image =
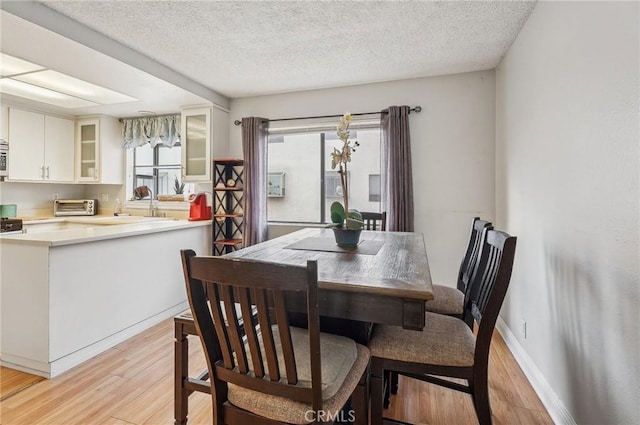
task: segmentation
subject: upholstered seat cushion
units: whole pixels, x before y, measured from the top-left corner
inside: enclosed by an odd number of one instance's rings
[[[369,344],[371,355],[375,357],[414,363],[448,366],[473,366],[474,360],[475,338],[468,326],[460,319],[434,313],[426,312],[426,327],[421,331],[406,330],[396,326],[378,325],[374,326],[372,337]]]
[[[450,315],[462,315],[464,306],[464,294],[456,288],[435,284],[433,287],[433,291],[434,299],[426,302],[425,307],[426,311],[436,313]]]
[[[321,333],[321,358],[323,389],[323,410],[327,418],[335,418],[350,397],[369,364],[370,352],[368,348],[355,343],[347,338]],[[305,424],[311,422],[311,405],[285,398],[250,390],[233,384],[228,384],[228,400],[235,406],[261,416],[278,421],[295,424]],[[308,338],[305,331],[303,335],[296,331],[294,337],[292,331],[292,339],[294,343],[294,351],[297,361],[299,381],[299,385],[310,387],[310,375],[308,345]],[[354,357],[352,361],[347,353],[352,347]],[[344,340],[345,345],[341,346],[340,340]],[[331,380],[330,384],[325,379]]]

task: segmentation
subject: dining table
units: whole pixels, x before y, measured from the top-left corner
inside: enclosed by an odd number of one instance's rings
[[[226,254],[225,257],[257,260],[289,265],[306,265],[307,260],[316,260],[318,268],[319,310],[321,318],[348,321],[352,323],[397,325],[409,330],[422,330],[425,325],[425,301],[433,299],[433,289],[424,238],[421,233],[403,232],[362,231],[359,244],[351,247],[337,247],[331,228],[306,228]],[[188,377],[188,348],[187,335],[196,333],[188,312],[176,317],[175,374],[175,424],[187,424],[188,395],[194,391],[210,392],[206,372],[195,378]],[[306,298],[301,294],[288,294],[286,300],[287,309],[294,313],[306,312]]]

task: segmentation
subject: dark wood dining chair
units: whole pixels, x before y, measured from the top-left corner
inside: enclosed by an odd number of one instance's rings
[[[366,424],[368,419],[367,404],[367,374],[370,354],[368,349],[348,338],[319,332],[319,305],[316,261],[308,261],[306,266],[292,266],[249,260],[219,257],[197,256],[193,250],[182,250],[181,254],[188,298],[197,331],[203,345],[210,376],[214,424],[331,423],[342,416],[355,419],[356,423]],[[287,314],[287,298],[292,292],[306,296],[307,304],[308,330],[289,326]],[[257,321],[247,320],[240,324],[241,317],[251,317],[253,305],[257,312]],[[353,412],[340,412],[350,398]],[[241,316],[236,313],[235,303],[240,305]]]
[[[382,231],[386,231],[386,212],[379,212],[381,213],[373,212],[361,212],[362,217],[364,222],[364,230],[371,230],[375,231],[377,230]]]
[[[433,291],[434,299],[426,302],[425,307],[427,312],[442,314],[452,316],[464,320],[471,329],[473,326],[473,317],[469,314],[465,314],[465,300],[468,296],[470,287],[469,282],[474,269],[478,261],[482,235],[484,228],[493,229],[490,222],[482,220],[478,217],[473,218],[467,247],[459,269],[456,287],[437,284],[433,284]],[[397,394],[398,390],[398,374],[394,372],[385,372],[389,385],[385,387],[384,407],[387,408],[390,404],[390,398],[391,394]]]
[[[509,285],[516,247],[516,238],[505,233],[484,228],[479,261],[473,273],[469,301],[464,308],[478,324],[477,337],[462,320],[450,316],[426,312],[426,327],[420,332],[402,329],[398,327],[376,325],[369,345],[371,352],[371,425],[383,423],[383,370],[392,370],[402,375],[471,394],[476,414],[481,425],[492,424],[492,419],[489,399],[488,374],[489,350],[496,321]],[[449,381],[447,377],[467,380],[467,385]]]
[[[458,275],[456,289],[450,286],[435,284],[433,286],[434,299],[425,303],[425,309],[429,312],[443,314],[461,318],[471,327],[473,326],[473,318],[470,314],[465,314],[464,306],[469,294],[471,276],[478,262],[481,245],[481,240],[484,229],[488,228],[493,229],[490,222],[475,217],[472,221],[467,247],[460,266]]]

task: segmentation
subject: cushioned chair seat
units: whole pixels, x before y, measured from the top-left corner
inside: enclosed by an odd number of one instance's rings
[[[321,355],[323,395],[323,411],[327,413],[327,417],[335,417],[350,397],[368,366],[370,355],[370,351],[365,347],[343,337],[321,333]],[[234,385],[228,384],[228,400],[235,406],[261,416],[278,421],[296,424],[305,424],[311,422],[310,414],[311,404],[299,402],[286,398],[258,392]],[[308,337],[305,341],[306,331],[301,333],[296,331],[297,336],[291,335],[294,343],[294,352],[298,369],[299,385],[310,387],[310,376],[308,350]],[[341,346],[340,340],[344,340],[345,344]],[[348,360],[353,353],[353,360]],[[325,383],[325,378],[331,381]],[[277,341],[276,335],[273,339]]]
[[[456,288],[434,284],[433,289],[434,299],[426,302],[425,305],[425,309],[430,312],[448,315],[462,315],[464,308],[464,293]]]
[[[475,337],[467,325],[460,319],[434,313],[426,312],[426,325],[422,332],[403,329],[399,327],[378,325],[374,326],[373,334],[369,346],[372,356],[387,359],[413,363],[453,366],[473,366],[474,362]]]

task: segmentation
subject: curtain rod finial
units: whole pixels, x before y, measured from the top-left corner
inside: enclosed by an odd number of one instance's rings
[[[242,124],[243,123],[239,120],[235,120],[234,123],[237,127],[238,126]]]
[[[415,112],[418,113],[422,111],[422,107],[420,106],[416,106],[414,109]]]

